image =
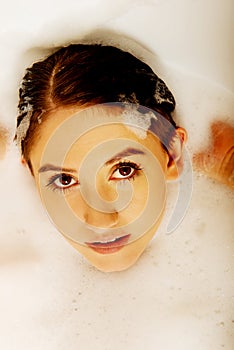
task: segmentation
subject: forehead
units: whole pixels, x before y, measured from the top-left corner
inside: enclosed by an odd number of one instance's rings
[[[142,126],[140,127],[134,126],[126,124],[121,116],[122,109],[115,107],[95,108],[84,110],[77,108],[63,108],[50,113],[40,127],[39,137],[35,146],[31,154],[32,163],[39,162],[42,154],[50,142],[55,157],[57,153],[63,146],[65,148],[67,159],[75,157],[76,159],[84,157],[86,153],[98,145],[111,140],[122,140],[122,146],[120,141],[118,149],[122,148],[126,148],[126,140],[131,140],[138,144],[140,149],[142,145],[152,152],[158,152],[161,145],[158,139],[149,132],[143,130]],[[144,116],[139,115],[143,119]],[[147,131],[147,124],[145,128]]]
[[[90,153],[94,156],[99,158],[100,161],[105,161],[113,156],[115,159],[119,158],[119,159],[131,156],[142,155],[146,155],[145,148],[155,150],[158,141],[154,139],[154,148],[152,142],[152,137],[149,133],[144,139],[139,138],[135,132],[123,124],[114,124],[112,125],[107,125],[99,126],[82,135],[79,139],[74,142],[66,155],[66,160],[70,165],[74,161],[80,162]]]

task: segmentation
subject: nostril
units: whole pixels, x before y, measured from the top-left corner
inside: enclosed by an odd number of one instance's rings
[[[89,217],[88,213],[84,213],[83,218],[84,218],[84,222],[87,223],[88,223],[89,219]]]
[[[85,212],[83,216],[84,220],[85,223],[89,225],[105,228],[109,228],[113,227],[117,224],[118,220],[118,212],[116,211],[111,213],[107,213],[95,211],[91,209],[90,211]]]

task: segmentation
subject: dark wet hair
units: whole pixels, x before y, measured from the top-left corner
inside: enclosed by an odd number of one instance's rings
[[[131,54],[112,46],[105,46],[97,44],[88,45],[80,44],[73,44],[60,49],[42,61],[34,63],[31,68],[28,68],[21,84],[19,91],[19,103],[18,107],[19,113],[17,120],[17,128],[30,115],[30,124],[24,137],[20,140],[20,144],[23,156],[30,166],[29,152],[38,129],[38,125],[46,118],[46,113],[59,107],[72,106],[88,106],[105,103],[116,102],[127,102],[141,105],[160,113],[167,121],[166,125],[161,125],[161,131],[164,135],[164,139],[170,138],[172,132],[176,126],[171,114],[175,107],[175,101],[173,96],[165,84],[152,70],[149,66]],[[168,120],[172,126],[171,130],[168,130]]]

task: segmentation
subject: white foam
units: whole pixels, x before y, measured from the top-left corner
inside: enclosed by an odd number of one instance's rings
[[[0,257],[0,308],[1,346],[4,350],[21,349],[29,350],[86,349],[117,349],[121,347],[127,350],[158,349],[168,350],[207,349],[231,349],[233,342],[233,209],[233,196],[225,187],[194,173],[194,192],[189,210],[181,226],[171,235],[164,235],[163,225],[149,248],[133,268],[125,272],[113,274],[102,274],[91,267],[64,240],[49,221],[41,206],[32,178],[19,162],[19,152],[11,145],[4,160],[0,162],[0,192],[1,196],[0,225],[1,252]],[[92,31],[104,27],[130,36],[143,43],[149,50],[137,50],[139,55],[147,58],[172,90],[177,100],[176,115],[177,122],[186,128],[189,134],[188,146],[191,153],[207,145],[210,121],[218,118],[233,122],[233,93],[228,90],[233,85],[228,30],[228,24],[233,13],[230,9],[232,1],[189,1],[185,0],[167,1],[120,1],[116,2],[92,0],[83,1],[43,0],[37,3],[28,0],[20,1],[8,0],[1,8],[0,14],[1,26],[0,40],[1,46],[0,119],[10,130],[12,140],[14,132],[17,101],[17,88],[27,66],[48,52],[48,48],[58,46],[69,41],[75,41]],[[129,45],[129,40],[122,39],[124,45],[134,52],[137,45]],[[155,61],[150,54],[145,53],[151,50],[159,55]]]

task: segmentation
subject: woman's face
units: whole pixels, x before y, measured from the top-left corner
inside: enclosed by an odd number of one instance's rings
[[[87,120],[79,114],[80,108],[63,108],[50,113],[40,126],[39,132],[30,152],[30,157],[37,187],[48,212],[54,223],[72,245],[93,265],[99,269],[106,272],[123,270],[131,266],[143,252],[155,233],[162,219],[165,205],[166,189],[166,180],[168,173],[168,155],[163,149],[158,138],[146,131],[142,134],[136,126],[130,127],[122,122],[109,122],[107,114],[111,114],[114,118],[121,112],[115,108],[111,113],[104,109],[100,117],[100,110],[92,113],[91,119],[100,120],[101,122],[78,133]],[[77,125],[77,138],[72,139],[75,129],[73,125]],[[78,116],[74,124],[70,123],[74,115]]]

